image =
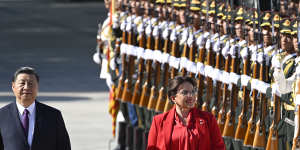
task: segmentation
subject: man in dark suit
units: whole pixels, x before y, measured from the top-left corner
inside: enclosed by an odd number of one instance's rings
[[[36,101],[36,97],[38,92],[39,81],[39,77],[33,68],[27,67],[22,67],[16,71],[13,77],[12,84],[12,89],[15,96],[17,100],[0,109],[0,150],[71,150],[70,142],[68,133],[65,127],[64,121],[62,115],[60,111],[56,109]]]

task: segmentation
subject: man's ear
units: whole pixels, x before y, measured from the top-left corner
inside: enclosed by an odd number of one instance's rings
[[[12,87],[11,85],[12,89],[15,87],[15,83],[13,81],[12,83]]]

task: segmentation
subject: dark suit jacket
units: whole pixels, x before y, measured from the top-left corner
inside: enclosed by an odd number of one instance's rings
[[[36,115],[34,131],[33,139],[32,143],[31,150],[71,150],[70,142],[68,134],[60,111],[56,109],[36,101]],[[14,102],[7,105],[0,109],[0,150],[28,150],[30,149],[23,129],[21,123],[19,116],[17,107],[15,102]]]

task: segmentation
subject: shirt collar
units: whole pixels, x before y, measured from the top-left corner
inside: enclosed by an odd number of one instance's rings
[[[17,107],[20,114],[22,115],[25,109],[27,109],[29,112],[29,114],[33,114],[33,113],[35,109],[35,101],[29,106],[26,108],[23,106],[16,101]]]

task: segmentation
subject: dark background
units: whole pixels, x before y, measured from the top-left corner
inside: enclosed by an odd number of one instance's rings
[[[105,81],[99,79],[99,70],[98,65],[93,62],[92,57],[95,51],[96,43],[96,36],[99,22],[103,22],[107,15],[107,11],[104,7],[103,1],[89,1],[83,0],[72,2],[61,2],[57,0],[0,0],[0,92],[11,92],[11,79],[14,71],[21,66],[31,66],[35,68],[40,75],[40,92],[85,92],[108,91]]]

